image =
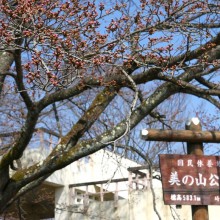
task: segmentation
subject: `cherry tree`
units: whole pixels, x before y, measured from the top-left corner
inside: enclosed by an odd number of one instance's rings
[[[192,1],[166,1],[162,0],[118,1],[110,3],[106,1],[50,0],[0,0],[0,73],[1,121],[0,131],[1,145],[0,174],[0,211],[3,212],[14,201],[29,190],[37,186],[55,171],[99,150],[108,147],[126,147],[131,139],[138,139],[136,130],[140,129],[141,123],[150,125],[158,122],[170,129],[178,125],[179,113],[187,110],[183,100],[186,95],[191,95],[206,100],[218,109],[220,108],[219,98],[220,92],[218,82],[220,51],[220,33],[219,2],[214,0]],[[32,165],[24,167],[20,161],[26,148],[35,144],[38,131],[43,131],[53,137],[54,145],[45,160],[39,161]],[[140,149],[133,147],[132,151],[144,157],[147,156]]]

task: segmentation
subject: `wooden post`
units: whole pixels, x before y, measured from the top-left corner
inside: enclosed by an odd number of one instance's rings
[[[83,194],[83,198],[84,210],[87,210],[89,206],[89,197],[88,184],[86,187],[86,191],[84,195]]]
[[[193,205],[191,206],[192,212],[192,220],[207,220],[209,219],[208,212],[208,206],[206,205]],[[187,152],[188,154],[203,155],[203,146],[202,142],[197,142],[193,143],[191,142],[187,142]],[[198,118],[192,118],[191,120],[187,121],[186,125],[186,129],[188,130],[197,131],[201,131],[201,126],[200,122]]]
[[[132,193],[133,187],[133,182],[132,173],[130,170],[128,174],[128,179],[129,191],[128,192],[130,196],[131,191]]]
[[[119,191],[118,186],[118,182],[114,183],[116,184],[115,187],[114,201],[114,208],[117,208],[118,206],[118,199],[119,201],[118,193],[118,189]]]
[[[103,188],[103,184],[101,184],[100,193],[100,201],[103,202],[104,200]]]

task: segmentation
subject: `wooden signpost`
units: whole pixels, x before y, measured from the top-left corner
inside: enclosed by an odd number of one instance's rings
[[[220,205],[220,189],[219,185],[220,183],[219,179],[220,173],[220,157],[216,156],[203,156],[203,142],[212,143],[216,143],[220,142],[220,132],[212,131],[202,131],[200,122],[198,118],[193,118],[186,123],[186,130],[158,130],[154,129],[148,130],[146,129],[142,130],[142,139],[148,141],[187,142],[187,151],[188,155],[160,155],[160,164],[165,204],[187,205],[191,205],[192,209],[192,220],[208,220],[208,205]]]

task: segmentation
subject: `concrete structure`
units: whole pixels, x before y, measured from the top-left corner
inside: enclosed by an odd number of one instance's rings
[[[69,220],[148,220],[155,220],[159,219],[166,220],[176,219],[181,220],[187,220],[191,219],[191,206],[185,206],[180,207],[164,205],[163,201],[161,181],[155,178],[151,180],[147,167],[108,151],[102,150],[96,153],[69,165],[61,170],[57,171],[46,180],[43,185],[34,190],[21,199],[20,209],[23,213],[23,219],[37,220],[42,219]],[[24,156],[22,164],[25,166],[34,162],[36,159],[41,160],[46,156],[47,152],[33,150],[29,150]],[[220,211],[219,206],[209,206],[209,212],[210,220],[216,220],[216,213]],[[16,219],[16,204],[6,213],[6,219]]]

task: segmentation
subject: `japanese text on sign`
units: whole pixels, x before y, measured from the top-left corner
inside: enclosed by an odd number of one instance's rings
[[[211,173],[209,178],[208,179],[202,176],[204,175],[200,173],[199,172],[197,177],[196,177],[189,175],[184,175],[181,180],[179,179],[177,171],[173,171],[175,172],[171,172],[169,181],[170,185],[172,185],[176,184],[177,186],[186,185],[191,186],[195,184],[197,186],[203,185],[204,186],[208,185],[211,186],[219,186],[219,176],[216,175]]]

